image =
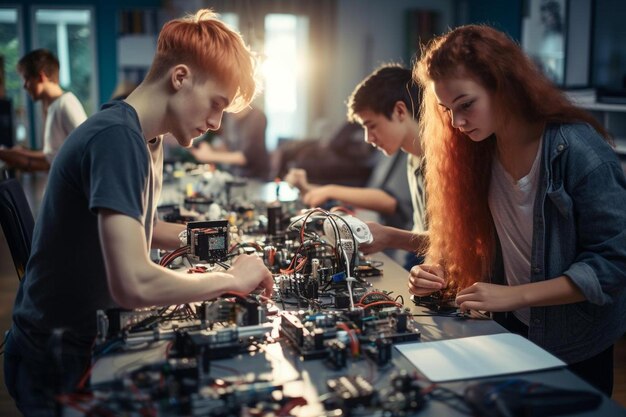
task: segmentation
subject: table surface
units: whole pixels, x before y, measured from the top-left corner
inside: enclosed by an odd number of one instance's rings
[[[309,404],[298,409],[298,416],[317,416],[325,414],[318,398],[328,392],[326,381],[344,375],[360,375],[367,379],[379,392],[389,387],[389,376],[401,369],[422,375],[404,356],[393,348],[391,364],[380,369],[369,360],[348,360],[348,366],[338,371],[330,369],[319,360],[302,361],[292,347],[282,340],[278,343],[259,345],[258,350],[252,354],[239,354],[232,358],[215,361],[211,363],[211,376],[224,378],[245,376],[271,380],[284,385],[285,395],[304,396]],[[421,335],[421,343],[440,340],[508,332],[492,320],[433,315],[423,307],[415,306],[411,301],[407,285],[408,272],[385,254],[380,253],[372,256],[374,260],[383,262],[383,276],[367,278],[374,288],[393,292],[393,296],[402,295],[405,307],[409,308],[418,324]],[[134,367],[161,360],[165,357],[167,342],[156,343],[152,349],[104,356],[94,364],[91,380],[93,384],[111,379],[123,371],[129,371]],[[532,382],[538,382],[562,388],[597,392],[594,388],[565,368],[514,375]],[[264,201],[276,200],[289,201],[298,195],[284,183],[277,188],[276,183],[262,185],[254,184],[248,187],[247,197],[253,200]],[[458,416],[465,415],[444,402],[431,400],[417,414],[425,416]],[[568,414],[580,416],[626,416],[626,410],[604,395],[600,408],[586,413]],[[484,378],[479,380],[442,383],[438,385],[462,395],[467,386],[478,381],[487,381],[491,378]],[[180,200],[182,186],[176,191],[170,187],[162,200],[169,204]]]
[[[321,360],[302,361],[292,347],[282,341],[274,344],[263,345],[253,354],[240,354],[232,358],[211,362],[211,376],[218,378],[243,377],[267,379],[284,385],[285,395],[304,396],[308,404],[297,411],[300,416],[318,416],[324,413],[319,397],[327,392],[326,380],[346,375],[360,375],[367,379],[379,392],[389,387],[389,377],[400,369],[420,373],[398,350],[392,349],[392,364],[381,369],[368,360],[349,360],[346,368],[336,371],[325,366]],[[492,320],[430,315],[425,308],[412,305],[406,284],[408,272],[384,254],[374,254],[373,259],[384,262],[382,277],[368,278],[374,288],[383,289],[403,296],[406,306],[414,313],[421,332],[421,343],[448,339],[508,332]],[[156,343],[152,349],[105,356],[94,365],[91,381],[95,384],[112,379],[122,371],[128,371],[136,367],[164,359],[168,342]],[[596,390],[566,368],[514,375],[532,382],[538,382],[562,388],[591,391]],[[460,416],[465,415],[444,402],[431,400],[419,414],[425,416]],[[583,416],[601,415],[605,416],[626,415],[626,410],[604,396],[601,407],[592,412],[572,414]],[[443,382],[437,385],[461,394],[475,381]],[[486,381],[491,378],[484,378],[479,381]]]

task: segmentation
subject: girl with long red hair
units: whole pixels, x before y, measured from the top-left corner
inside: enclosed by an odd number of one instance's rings
[[[456,302],[462,311],[483,310],[494,312],[497,320],[510,330],[522,334],[567,362],[572,370],[609,395],[612,390],[613,344],[626,330],[626,180],[618,158],[610,145],[610,136],[594,117],[575,106],[536,67],[515,42],[504,34],[487,26],[470,25],[457,28],[431,42],[414,68],[414,78],[422,86],[421,135],[427,163],[425,175],[430,244],[424,264],[410,269],[409,290],[419,297],[441,290],[456,295]]]

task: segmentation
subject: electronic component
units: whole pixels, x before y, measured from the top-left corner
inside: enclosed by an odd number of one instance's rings
[[[304,360],[323,358],[327,356],[327,350],[323,343],[324,339],[324,333],[322,329],[316,329],[310,330],[303,325],[298,317],[293,314],[287,313],[281,314],[280,330],[280,334],[284,336],[291,341],[294,346],[298,349]]]
[[[187,243],[190,247],[190,257],[197,262],[202,261],[212,263],[224,262],[227,258],[229,246],[229,230],[228,221],[224,220],[200,222],[191,222],[187,224]]]
[[[331,299],[336,309],[345,309],[350,307],[350,299],[348,294],[346,293],[336,293],[331,296]]]
[[[205,213],[209,211],[210,206],[214,203],[214,199],[200,195],[195,195],[193,196],[189,196],[184,198],[184,206],[187,210],[194,211],[200,213]]]
[[[347,349],[346,345],[342,342],[338,340],[332,340],[328,345],[328,356],[327,361],[330,366],[335,369],[340,369],[345,367],[347,362]]]
[[[348,351],[355,358],[359,356],[362,347],[366,356],[372,360],[379,366],[386,366],[391,360],[392,353],[391,344],[417,340],[421,336],[414,321],[408,312],[396,307],[390,307],[377,312],[370,310],[366,319],[363,307],[347,311],[332,311],[309,314],[302,312],[282,312],[279,331],[297,350],[303,360],[325,358],[327,363],[333,368],[339,368],[344,367]]]
[[[380,269],[367,264],[364,265],[358,265],[354,270],[354,276],[358,278],[375,277],[382,276],[384,272]]]
[[[219,299],[213,302],[205,302],[196,307],[196,312],[203,325],[207,327],[215,323],[222,323],[226,322],[242,326],[258,325],[266,321],[266,309],[253,299],[236,297],[234,301],[223,299]]]
[[[237,354],[250,345],[248,344],[256,339],[263,339],[270,329],[264,325],[253,326],[231,327],[214,330],[190,330],[180,329],[175,332],[175,336],[173,348],[170,355],[175,358],[195,358],[198,362],[198,369],[201,375],[208,375],[211,360],[231,357]]]
[[[380,407],[389,415],[396,416],[400,416],[413,413],[423,408],[426,403],[426,399],[419,384],[418,377],[409,375],[406,371],[402,370],[391,375],[390,380],[390,384],[391,389],[380,393],[379,397],[380,403]]]
[[[324,220],[323,227],[324,233],[332,244],[335,244],[336,240],[336,236],[338,233],[340,239],[350,240],[354,240],[358,243],[373,243],[373,237],[369,228],[362,220],[350,215],[340,216],[333,214]]]
[[[335,394],[339,400],[342,409],[348,412],[352,409],[360,406],[362,407],[366,407],[370,405],[374,394],[373,386],[361,376],[357,375],[358,376],[342,376],[336,379],[331,379],[327,381],[327,385],[330,391]]]
[[[439,291],[427,296],[419,297],[412,294],[411,299],[416,306],[420,306],[425,307],[432,311],[443,314],[456,312],[458,308],[454,298],[446,298],[441,291]]]
[[[179,205],[162,205],[157,208],[159,216],[163,221],[173,223],[178,223],[185,224],[191,221],[197,220],[197,214],[189,214],[185,215],[181,214],[181,210]]]
[[[277,237],[281,232],[283,228],[281,223],[282,215],[282,208],[279,202],[275,204],[268,205],[267,210],[267,217],[268,221],[267,226],[267,235],[273,237]]]
[[[244,407],[254,406],[260,402],[273,402],[274,398],[272,394],[276,391],[282,390],[283,386],[272,382],[260,381],[261,382],[243,383],[217,388],[209,387],[205,387],[197,394],[191,396],[189,415],[207,417],[247,415],[253,415],[244,411]]]
[[[97,317],[98,341],[103,342],[108,338],[117,335],[121,332],[148,325],[158,317],[160,311],[156,308],[147,308],[130,310],[117,308],[116,309],[98,310]]]
[[[384,366],[390,363],[392,356],[392,343],[389,339],[383,338],[376,338],[372,343],[368,344],[362,344],[362,349],[366,356],[367,357],[380,367]]]

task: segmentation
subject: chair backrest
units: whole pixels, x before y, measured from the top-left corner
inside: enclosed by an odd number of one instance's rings
[[[0,181],[0,222],[20,281],[24,275],[27,261],[30,255],[33,231],[34,227],[34,219],[29,205],[23,190],[19,182],[15,179]]]

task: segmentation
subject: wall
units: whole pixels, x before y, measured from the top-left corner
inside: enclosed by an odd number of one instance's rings
[[[521,26],[523,7],[523,0],[392,0],[339,0],[338,9],[338,38],[336,55],[337,75],[335,79],[329,81],[327,104],[329,125],[333,127],[343,122],[346,111],[345,102],[356,84],[374,69],[385,62],[396,61],[411,65],[406,56],[406,46],[407,28],[405,22],[407,11],[413,9],[435,10],[440,12],[439,31],[442,32],[459,24],[478,23],[486,23],[506,32],[516,40],[521,40]]]
[[[587,57],[590,63],[591,77],[590,81],[592,86],[626,90],[626,24],[626,2],[622,0],[592,0],[594,6],[591,39],[592,45],[591,56]],[[458,0],[459,18],[461,22],[489,23],[509,33],[513,38],[521,40],[521,22],[523,15],[525,2],[530,0]]]
[[[488,24],[501,30],[507,33],[513,38],[517,40],[521,40],[522,13],[524,0],[458,0],[459,8],[464,11],[463,16],[459,18],[461,23],[481,23]]]
[[[427,9],[440,11],[440,31],[461,23],[487,23],[507,32],[515,39],[521,39],[521,23],[524,0],[367,0],[338,0],[337,39],[334,64],[336,68],[335,77],[326,81],[328,94],[324,101],[326,126],[337,126],[345,120],[345,101],[357,83],[380,64],[391,61],[401,61],[407,65],[406,46],[407,29],[405,24],[406,12],[412,9]],[[626,3],[622,0],[596,0],[593,40],[592,76],[594,84],[610,86],[614,88],[623,87],[623,78],[626,73],[626,27],[623,23],[626,17]],[[160,6],[161,0],[20,0],[24,12],[32,5],[69,6],[85,5],[94,6],[96,13],[96,38],[98,50],[97,68],[100,80],[99,89],[100,101],[106,101],[117,84],[117,15],[120,9],[127,9]],[[198,0],[189,0],[189,10],[202,7],[203,2]],[[25,34],[29,34],[30,26],[26,21]]]
[[[95,13],[95,33],[98,55],[96,59],[96,64],[99,80],[98,94],[100,103],[107,100],[117,84],[117,51],[116,47],[118,24],[118,10],[148,7],[157,7],[161,5],[161,0],[20,0],[18,4],[21,8],[24,24],[23,31],[25,42],[25,50],[30,50],[31,41],[30,36],[31,29],[29,17],[30,11],[33,6],[48,6],[52,8],[75,7],[92,7]],[[12,1],[6,3],[13,5]]]
[[[24,42],[21,47],[24,54],[32,49],[31,28],[31,14],[33,7],[68,8],[88,7],[93,10],[95,18],[93,24],[97,54],[95,58],[96,72],[98,83],[96,90],[96,101],[100,104],[108,100],[117,83],[117,50],[116,46],[118,25],[118,10],[148,7],[157,7],[161,5],[161,0],[20,0],[17,4],[10,0],[2,3],[10,7],[19,7],[23,26],[21,30]],[[29,122],[30,126],[37,126],[35,119],[35,107],[32,101],[28,99],[27,104],[29,108],[30,118]],[[32,146],[36,146],[35,129],[31,129],[29,141]]]
[[[329,129],[339,126],[346,118],[346,101],[355,86],[367,75],[380,65],[387,62],[401,62],[406,65],[410,65],[406,56],[407,29],[405,23],[407,11],[413,9],[435,10],[440,12],[439,30],[443,30],[449,26],[453,25],[455,13],[454,0],[367,0],[339,0],[337,18],[338,34],[335,63],[337,69],[335,78],[328,81],[326,104],[327,112],[327,125]]]

